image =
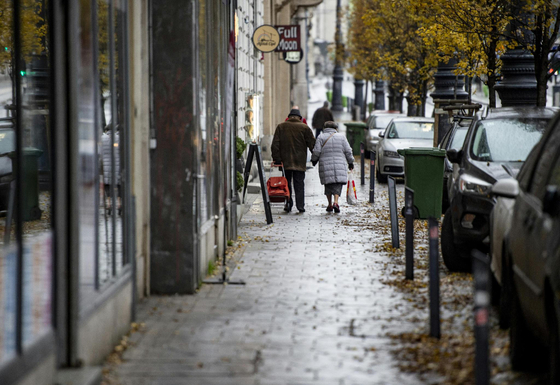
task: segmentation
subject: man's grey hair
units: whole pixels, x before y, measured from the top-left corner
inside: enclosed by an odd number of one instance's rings
[[[327,121],[326,123],[325,121],[324,128],[331,128],[338,129],[338,124],[336,122],[332,121]]]

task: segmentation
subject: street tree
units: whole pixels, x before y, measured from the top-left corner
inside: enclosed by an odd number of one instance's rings
[[[511,18],[511,14],[507,10],[508,0],[430,0],[429,6],[432,11],[424,29],[420,31],[427,45],[434,48],[440,55],[441,60],[445,61],[454,56],[458,61],[456,73],[465,75],[471,78],[475,76],[485,78],[489,91],[489,103],[491,107],[496,107],[495,87],[500,75],[501,62],[498,57],[505,51],[507,42],[503,37]]]
[[[422,0],[354,0],[350,21],[350,48],[351,72],[374,78],[387,80],[395,91],[406,94],[408,102],[413,105],[425,104],[428,83],[432,78],[437,62],[437,57],[435,52],[429,49],[418,32],[425,24],[429,11]]]
[[[534,57],[535,70],[535,74],[537,82],[537,106],[546,106],[547,91],[547,83],[554,72],[549,72],[552,56],[551,54],[559,33],[560,21],[560,0],[518,0],[511,3],[509,8],[511,23],[508,37],[516,44],[532,53]]]
[[[18,3],[20,8],[21,21],[20,19],[21,31],[20,41],[21,47],[21,55],[20,60],[28,63],[33,55],[38,55],[46,52],[47,48],[46,43],[47,26],[43,17],[43,5],[42,1],[32,0],[23,0]],[[15,37],[13,33],[13,21],[14,23],[13,2],[10,0],[0,0],[0,71],[7,72],[12,79],[12,84],[14,84],[15,52]]]

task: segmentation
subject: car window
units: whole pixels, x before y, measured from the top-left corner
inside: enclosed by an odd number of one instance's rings
[[[558,150],[560,146],[560,129],[556,129],[549,137],[538,161],[533,177],[532,182],[528,189],[531,193],[541,200],[543,200],[546,189],[546,184],[551,167],[553,162],[557,156]]]
[[[557,157],[556,162],[552,168],[550,177],[549,178],[547,185],[553,185],[559,187],[560,187],[560,156],[558,156]],[[557,150],[557,155],[558,155],[558,151]]]
[[[379,129],[383,129],[387,128],[388,124],[397,116],[394,116],[389,114],[387,115],[382,115],[375,117],[375,121],[374,123],[376,128]]]
[[[524,161],[531,150],[541,137],[547,125],[548,119],[535,119],[509,118],[507,119],[496,119],[480,121],[477,126],[475,131],[473,143],[471,151],[473,159],[481,161],[495,162],[520,161]]]
[[[386,138],[393,139],[433,139],[434,132],[433,123],[429,122],[393,122],[386,135]]]
[[[373,129],[375,127],[374,122],[375,124],[375,116],[370,116],[368,119],[366,124],[369,129]]]
[[[468,130],[468,127],[461,127],[457,129],[456,130],[450,145],[449,148],[450,149],[460,150],[463,146]]]
[[[13,130],[3,130],[1,131],[0,132],[0,154],[3,154],[15,151],[15,135]]]
[[[538,158],[542,145],[535,145],[528,156],[526,160],[520,169],[519,173],[517,177],[520,185],[523,190],[527,190],[532,176],[533,176],[533,170],[538,160]]]

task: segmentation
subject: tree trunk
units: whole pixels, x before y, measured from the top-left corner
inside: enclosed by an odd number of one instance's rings
[[[548,62],[542,59],[539,63],[535,63],[535,74],[537,82],[537,107],[545,107],[547,102],[547,88],[548,74],[547,72]]]
[[[495,89],[496,81],[496,73],[497,61],[496,52],[497,44],[498,40],[494,38],[490,41],[488,48],[486,52],[488,65],[487,66],[487,74],[488,78],[487,83],[489,94],[489,108],[496,108],[496,93]],[[493,28],[494,33],[496,28]]]

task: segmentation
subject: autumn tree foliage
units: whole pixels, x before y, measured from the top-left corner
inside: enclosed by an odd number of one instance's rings
[[[509,11],[512,22],[510,28],[510,32],[507,36],[511,41],[532,53],[534,57],[535,68],[535,72],[537,83],[537,106],[546,106],[546,96],[547,82],[553,74],[548,72],[551,56],[550,54],[555,43],[558,38],[560,18],[560,0],[516,0],[510,2]]]
[[[389,81],[392,88],[398,92],[405,93],[410,104],[424,104],[427,91],[427,83],[431,78],[437,64],[437,58],[436,53],[428,48],[418,31],[424,25],[428,11],[419,1],[399,0],[354,0],[350,15],[349,49],[350,71],[355,75],[369,79],[383,79]]]
[[[425,95],[426,84],[430,83],[438,61],[446,62],[451,58],[458,59],[457,74],[483,78],[489,87],[490,106],[496,106],[494,87],[500,78],[501,62],[499,58],[509,48],[522,47],[533,54],[538,91],[537,105],[546,106],[546,84],[552,74],[548,71],[553,47],[558,38],[560,9],[560,0],[357,0],[353,0],[350,16],[349,49],[350,69],[353,74],[369,79],[380,78],[388,80],[397,89],[408,94],[413,102],[418,103]]]
[[[452,57],[458,59],[457,73],[471,78],[477,76],[485,79],[489,89],[489,103],[491,107],[496,107],[496,101],[494,88],[499,78],[501,63],[499,56],[505,52],[507,41],[503,38],[511,19],[508,9],[509,0],[433,0],[430,5],[431,13],[425,27],[420,31],[427,45],[437,50],[441,57],[445,61]]]
[[[47,51],[46,42],[47,26],[43,17],[43,2],[35,0],[22,0],[19,2],[21,21],[21,58],[25,61],[29,61],[33,55],[41,54]],[[13,71],[15,60],[15,53],[14,48],[15,38],[13,34],[14,21],[13,18],[13,8],[14,2],[10,0],[0,0],[0,72],[8,72],[13,79]]]

